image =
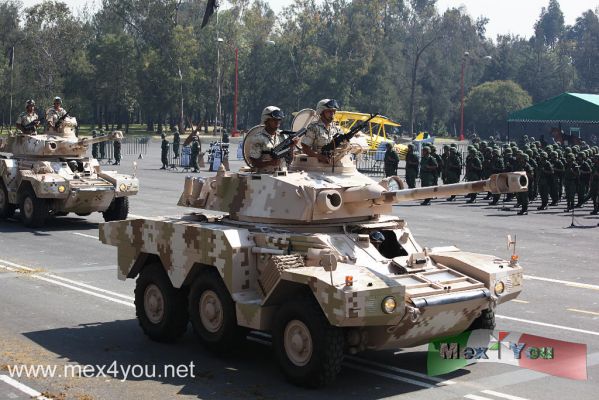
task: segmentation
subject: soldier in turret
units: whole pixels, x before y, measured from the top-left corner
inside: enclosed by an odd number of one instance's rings
[[[36,127],[40,124],[38,115],[35,110],[35,101],[30,99],[26,101],[26,111],[20,114],[16,122],[16,128],[22,131],[23,133],[33,135],[37,134]]]
[[[46,119],[47,121],[47,126],[52,129],[58,128],[55,126],[59,119],[64,116],[67,112],[62,106],[62,99],[58,96],[54,98],[53,107],[47,111]]]
[[[336,100],[332,99],[323,99],[318,102],[316,110],[319,120],[308,125],[306,133],[302,139],[302,150],[309,156],[318,158],[319,162],[328,163],[330,162],[329,156],[321,154],[322,147],[331,142],[334,136],[342,133],[341,129],[333,123],[335,113],[339,106]]]
[[[263,129],[249,138],[248,146],[249,152],[248,156],[251,160],[253,168],[259,173],[265,173],[272,172],[280,168],[282,159],[272,158],[270,152],[272,149],[284,140],[284,138],[279,128],[284,115],[282,111],[277,106],[268,106],[262,111],[261,118]]]

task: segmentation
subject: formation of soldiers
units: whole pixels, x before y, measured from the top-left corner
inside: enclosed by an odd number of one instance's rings
[[[565,200],[566,206],[564,211],[568,212],[583,206],[588,202],[592,202],[593,208],[590,215],[597,215],[599,211],[599,146],[592,147],[583,142],[579,145],[567,146],[556,144],[543,144],[539,141],[531,140],[525,134],[519,146],[514,142],[504,144],[500,147],[492,141],[482,141],[475,139],[469,147],[464,161],[455,144],[443,146],[443,155],[438,155],[434,145],[423,147],[420,161],[415,153],[413,145],[409,145],[406,160],[406,182],[410,188],[416,187],[416,176],[420,177],[422,187],[437,185],[440,177],[443,184],[447,184],[459,182],[463,165],[465,168],[464,181],[475,181],[488,178],[492,173],[526,171],[529,183],[529,191],[516,194],[507,194],[502,202],[506,203],[517,199],[514,208],[520,208],[519,215],[527,215],[529,203],[539,198],[541,202],[536,210],[545,210],[559,205],[560,201]],[[484,200],[490,200],[490,205],[497,205],[501,196],[488,193]],[[478,193],[470,193],[467,203],[477,202]],[[421,205],[429,205],[432,199],[426,199]],[[446,201],[454,201],[456,196],[452,196]]]

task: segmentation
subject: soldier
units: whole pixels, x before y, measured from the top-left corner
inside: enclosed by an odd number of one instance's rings
[[[492,152],[493,148],[487,146],[484,150],[483,157],[481,161],[482,165],[482,179],[488,179],[492,173],[491,165],[491,161],[493,158],[493,154]],[[492,193],[488,191],[486,197],[482,200],[488,200],[492,198]]]
[[[321,154],[322,147],[331,142],[334,136],[342,133],[341,129],[332,123],[336,111],[339,107],[337,101],[333,99],[322,99],[317,103],[316,112],[319,117],[319,120],[308,125],[306,134],[302,137],[301,145],[302,149],[308,156],[315,157],[322,163],[330,163],[329,156]]]
[[[574,154],[568,154],[567,159],[566,165],[564,167],[564,179],[565,189],[567,204],[566,212],[572,211],[574,208],[574,200],[579,179],[580,173],[579,167],[576,163]]]
[[[38,115],[35,110],[35,101],[30,99],[26,101],[26,111],[20,114],[17,119],[16,124],[16,128],[20,130],[25,134],[33,135],[37,135],[36,128],[40,123]]]
[[[162,166],[160,169],[164,170],[167,169],[168,165],[168,159],[169,143],[167,139],[166,138],[165,134],[161,134],[162,141],[161,144],[161,158]],[[196,172],[198,171],[193,171]]]
[[[106,157],[106,142],[104,141],[99,143],[99,151],[100,159],[105,159]],[[98,136],[105,136],[104,129],[100,129]]]
[[[495,174],[504,172],[504,165],[503,160],[500,156],[499,149],[495,147],[492,151],[492,157],[490,161],[490,166],[491,174]],[[498,202],[501,195],[499,194],[492,194],[492,202],[488,205],[496,205]]]
[[[533,170],[532,166],[528,163],[529,159],[528,155],[522,152],[517,153],[515,170],[520,171],[525,171],[529,182],[531,181],[533,174]],[[518,204],[522,207],[520,211],[516,215],[528,215],[528,210],[529,200],[527,192],[518,192],[516,196]]]
[[[466,175],[465,177],[467,181],[479,181],[482,177],[482,164],[476,153],[475,147],[468,148],[468,155],[466,158]],[[473,192],[466,196],[470,199],[466,203],[472,203],[476,202],[477,193]]]
[[[450,147],[447,145],[443,145],[443,153],[441,156],[442,163],[441,165],[443,166],[441,172],[441,179],[443,183],[444,184],[448,183],[447,180],[447,176],[448,172],[447,169],[448,165],[447,163],[449,156],[449,151]]]
[[[414,145],[410,144],[408,146],[408,151],[406,155],[406,182],[409,188],[416,188],[416,178],[418,177],[419,167],[419,160],[417,156],[414,152]]]
[[[173,145],[174,159],[178,159],[179,155],[180,147],[180,137],[179,130],[177,126],[174,127],[173,140]]]
[[[578,194],[578,201],[574,208],[580,208],[586,202],[587,198],[587,194],[589,187],[590,178],[592,173],[592,165],[588,162],[587,162],[585,153],[581,151],[577,155],[577,159],[580,170],[580,176],[578,188],[577,190]]]
[[[420,171],[421,187],[434,186],[435,179],[436,175],[435,175],[438,167],[437,162],[434,157],[430,153],[430,149],[426,146],[422,148],[422,156],[420,162]],[[430,205],[432,198],[426,198],[420,205]]]
[[[192,139],[191,149],[190,154],[190,163],[191,163],[190,167],[193,168],[193,172],[199,172],[198,162],[198,158],[200,151],[200,146],[199,137],[195,134]]]
[[[113,142],[113,149],[115,161],[112,165],[120,165],[121,157],[121,140],[117,137]]]
[[[252,166],[257,173],[268,173],[276,171],[281,167],[282,158],[272,158],[270,151],[284,140],[284,138],[279,128],[282,120],[285,114],[276,106],[269,106],[263,109],[261,116],[261,121],[263,129],[249,138],[250,142],[248,143],[249,153],[248,155],[252,162]]]
[[[436,151],[436,146],[432,145],[430,147],[430,155],[435,159],[436,163],[436,168],[434,172],[433,185],[437,185],[438,183],[438,178],[439,178],[444,167],[443,159],[441,157]]]
[[[548,159],[548,155],[544,150],[540,154],[539,171],[538,186],[541,199],[541,205],[536,210],[546,210],[547,208],[549,197],[549,192],[551,188],[553,176],[553,167],[551,163]]]
[[[550,206],[557,206],[560,199],[560,195],[564,170],[564,165],[559,158],[557,151],[551,151],[550,156],[550,160],[552,164],[554,173],[553,171],[552,184],[550,194],[552,201]]]
[[[384,155],[384,171],[386,177],[393,176],[397,175],[398,164],[400,160],[398,155],[394,149],[392,143],[386,143],[386,151]]]
[[[599,155],[595,153],[594,158],[594,164],[592,170],[590,185],[589,197],[592,201],[594,206],[593,211],[589,214],[593,215],[597,215],[599,212]]]
[[[98,158],[98,152],[99,144],[97,143],[93,143],[92,146],[92,157],[96,159]],[[97,136],[97,132],[96,130],[92,130],[92,138],[96,138]]]
[[[503,172],[513,172],[514,170],[515,159],[513,155],[513,151],[511,147],[506,147],[504,148],[503,157],[503,162],[504,168]],[[512,201],[514,197],[514,193],[508,193],[503,201],[508,202]]]
[[[445,184],[459,183],[462,167],[462,161],[457,152],[457,147],[450,147],[448,156],[445,162],[446,178]],[[454,201],[456,196],[452,194],[446,201]]]
[[[53,107],[47,111],[46,119],[47,121],[47,126],[52,129],[56,129],[59,127],[55,127],[55,125],[59,119],[65,115],[68,112],[62,108],[62,103],[61,98],[57,96],[54,98]]]

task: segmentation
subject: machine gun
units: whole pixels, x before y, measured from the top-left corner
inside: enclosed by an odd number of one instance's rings
[[[305,127],[296,132],[288,131],[284,131],[281,133],[288,133],[289,136],[267,153],[274,159],[277,159],[285,157],[291,149],[292,143],[295,138],[300,138],[306,134],[307,130]]]
[[[356,124],[345,134],[339,134],[335,135],[331,141],[327,144],[322,147],[321,152],[323,155],[330,156],[333,151],[338,147],[345,141],[351,140],[356,133],[362,129],[373,119],[379,115],[378,113],[373,114],[366,120]]]
[[[27,124],[22,126],[22,130],[25,132],[31,131],[35,131],[36,125],[38,122],[42,122],[44,120],[41,118],[36,118],[36,119]]]
[[[66,112],[63,116],[59,117],[54,126],[53,125],[54,130],[58,130],[58,129],[60,125],[69,115],[72,109],[71,107],[70,109],[66,111]]]

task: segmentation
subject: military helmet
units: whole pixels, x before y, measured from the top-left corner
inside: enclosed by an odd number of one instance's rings
[[[62,103],[62,101],[61,97],[57,96],[55,97],[53,102],[56,103],[56,102],[61,103]]]
[[[492,153],[495,155],[499,155],[500,153],[499,149],[495,148],[493,148]]]
[[[34,100],[32,99],[30,99],[26,101],[26,105],[29,106],[29,105],[34,106],[36,105]]]
[[[457,148],[455,147],[450,147],[450,149],[449,149],[451,153],[455,153],[457,152]]]
[[[268,119],[272,118],[278,120],[282,120],[284,117],[284,113],[278,107],[274,106],[269,106],[263,109],[261,116],[261,123],[264,124]]]
[[[512,149],[508,147],[504,149],[504,153],[506,154],[510,154],[511,156],[512,152]]]
[[[412,150],[414,149],[414,145],[412,144],[408,144],[407,146],[408,150]]]
[[[382,242],[385,240],[385,236],[379,231],[372,231],[369,235],[370,241],[373,242],[381,243]]]
[[[570,153],[567,155],[567,159],[570,160],[575,160],[575,158],[574,154]]]
[[[334,99],[322,99],[317,103],[316,112],[320,116],[322,112],[326,110],[332,109],[336,110],[340,108],[339,107],[338,102]]]
[[[526,161],[529,161],[530,157],[528,154],[524,154],[523,156]]]
[[[450,147],[455,148],[457,148],[457,145],[455,143],[451,143],[450,146]]]
[[[549,157],[548,156],[546,152],[545,151],[541,151],[540,153],[540,157],[545,158]]]

